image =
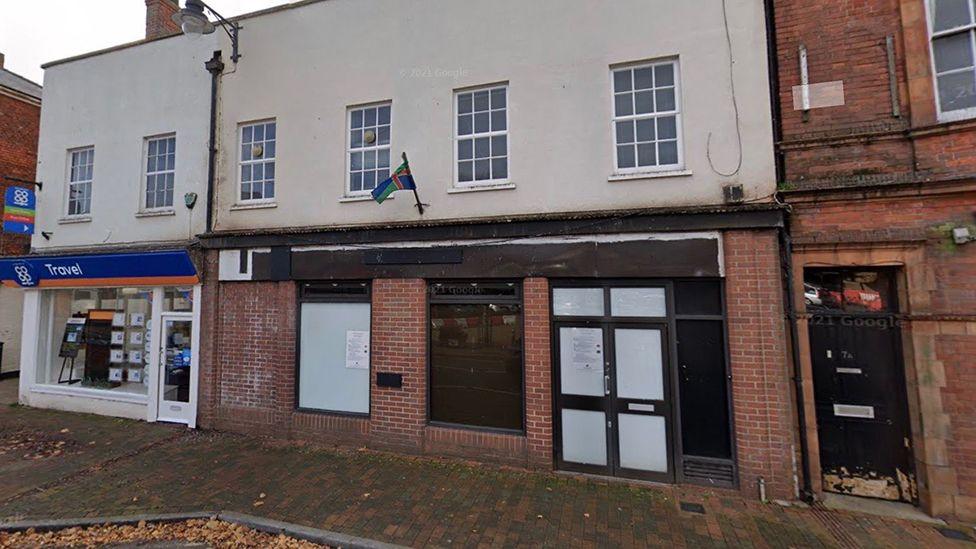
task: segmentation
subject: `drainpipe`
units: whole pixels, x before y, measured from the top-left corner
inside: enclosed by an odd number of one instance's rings
[[[784,218],[784,225],[779,230],[782,275],[784,279],[785,298],[784,303],[790,338],[791,356],[797,408],[802,475],[803,481],[799,496],[803,501],[813,501],[812,480],[810,475],[809,452],[806,434],[806,417],[804,401],[802,373],[800,363],[800,353],[798,345],[798,329],[795,299],[793,288],[792,240],[790,235],[789,212]],[[764,0],[770,92],[771,113],[774,148],[776,186],[785,181],[785,157],[781,150],[783,132],[782,121],[782,104],[780,96],[779,67],[774,0]]]
[[[777,186],[785,180],[785,159],[780,149],[783,131],[782,126],[779,74],[779,66],[774,8],[773,4],[774,0],[764,0],[764,5],[766,28],[768,71],[769,69],[771,115],[774,147],[774,159],[776,180]]]
[[[782,267],[785,289],[785,301],[786,317],[788,322],[791,353],[791,359],[793,366],[793,380],[796,394],[797,416],[799,427],[799,437],[803,483],[799,495],[802,500],[808,502],[813,501],[812,481],[810,473],[809,450],[807,442],[806,417],[803,388],[803,381],[798,340],[799,333],[793,284],[794,271],[792,264],[792,241],[789,230],[789,214],[784,219],[784,226],[779,229]]]
[[[213,210],[215,187],[215,166],[217,150],[216,140],[217,126],[218,92],[219,79],[225,66],[221,59],[221,50],[213,52],[213,57],[205,63],[205,68],[211,75],[211,91],[210,114],[209,141],[208,173],[207,177],[206,224],[205,234],[209,234],[213,228]]]

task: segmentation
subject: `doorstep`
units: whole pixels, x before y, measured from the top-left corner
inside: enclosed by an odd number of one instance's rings
[[[907,503],[889,501],[877,499],[837,494],[829,493],[823,493],[821,503],[826,509],[847,511],[920,522],[936,525],[945,526],[946,522],[940,519],[929,516],[916,507]]]

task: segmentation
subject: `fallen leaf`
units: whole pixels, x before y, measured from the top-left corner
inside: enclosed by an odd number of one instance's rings
[[[257,500],[259,501],[255,501],[253,504],[254,507],[258,507],[264,505],[265,502],[263,501]]]
[[[262,493],[259,494],[259,498],[263,499],[264,498],[266,497],[266,494],[262,492]]]
[[[70,432],[68,428],[64,428],[60,430],[60,433],[68,433]]]

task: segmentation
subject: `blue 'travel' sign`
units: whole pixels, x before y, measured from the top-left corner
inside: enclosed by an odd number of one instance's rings
[[[12,186],[6,189],[4,201],[3,226],[3,232],[29,235],[34,233],[34,225],[36,209],[36,197],[33,189]]]
[[[189,285],[199,283],[197,272],[187,251],[173,251],[117,254],[37,257],[30,256],[6,259],[0,259],[0,281],[24,287],[72,287],[125,285],[134,286]]]

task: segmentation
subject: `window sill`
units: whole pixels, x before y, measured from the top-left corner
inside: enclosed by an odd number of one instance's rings
[[[629,181],[638,180],[657,179],[693,176],[692,170],[671,170],[669,171],[648,172],[622,173],[613,174],[608,177],[608,182]]]
[[[516,185],[513,183],[503,183],[499,184],[486,184],[482,185],[458,186],[452,188],[447,191],[448,194],[461,194],[465,193],[502,190],[509,190],[516,189]]]
[[[245,202],[232,205],[229,209],[232,211],[248,210],[265,209],[276,208],[278,203],[274,202],[255,202],[251,203]]]
[[[145,210],[136,212],[135,217],[140,218],[156,217],[171,216],[175,216],[176,212],[175,209],[165,209],[161,210]]]
[[[523,430],[477,426],[430,420],[428,420],[427,427],[439,429],[491,434],[504,436],[521,437],[525,437],[527,433]]]
[[[92,221],[92,217],[89,215],[83,215],[81,216],[66,216],[58,219],[58,223],[61,224],[87,223]]]
[[[148,396],[135,393],[127,393],[96,389],[73,387],[62,387],[50,385],[37,385],[30,388],[31,393],[69,396],[127,403],[145,405],[148,403]]]
[[[374,200],[371,194],[367,195],[357,196],[356,195],[350,196],[342,196],[337,199],[341,203],[350,203],[372,201]],[[386,200],[391,200],[395,196],[391,195],[386,198]]]

